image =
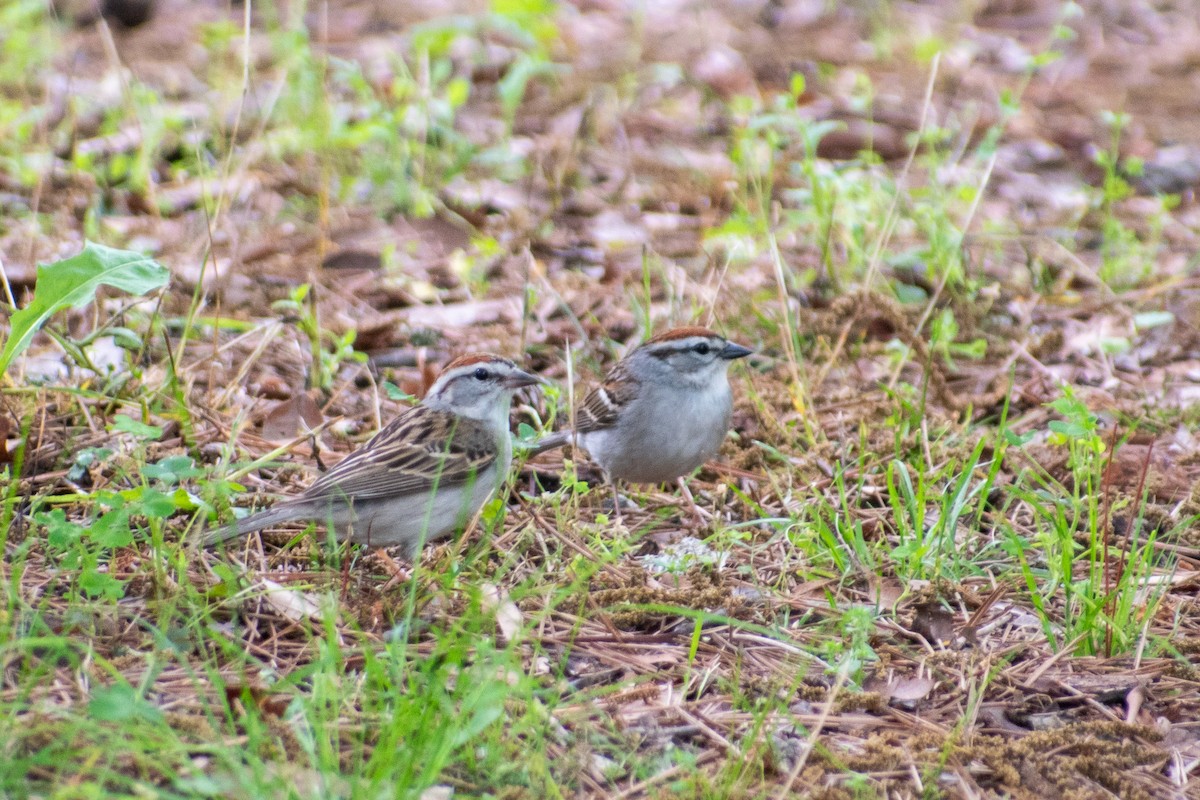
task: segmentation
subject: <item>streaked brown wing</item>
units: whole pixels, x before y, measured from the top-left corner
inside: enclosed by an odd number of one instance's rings
[[[387,425],[364,446],[352,453],[313,483],[298,499],[309,500],[341,499],[351,497],[359,501],[429,491],[434,487],[446,488],[467,484],[492,464],[497,456],[497,440],[484,423],[416,405]]]
[[[604,383],[589,392],[577,414],[575,430],[580,433],[592,432],[611,427],[617,423],[621,409],[630,403],[636,397],[641,384],[618,365],[606,377]]]

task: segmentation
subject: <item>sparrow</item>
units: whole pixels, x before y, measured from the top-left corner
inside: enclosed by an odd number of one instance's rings
[[[325,473],[304,491],[205,536],[201,543],[206,547],[281,523],[298,520],[329,522],[342,539],[377,547],[402,546],[409,557],[416,557],[425,543],[462,529],[504,481],[512,454],[508,415],[514,391],[543,382],[539,378],[518,368],[512,361],[489,353],[476,353],[459,357],[447,364],[420,403],[404,411],[362,446]]]
[[[607,374],[602,384],[589,391],[576,417],[574,428],[557,431],[532,445],[533,455],[576,441],[603,470],[610,481],[653,484],[677,481],[694,510],[698,511],[682,479],[716,454],[729,429],[732,411],[732,394],[727,375],[730,363],[754,352],[703,327],[680,327],[658,334],[631,352]]]

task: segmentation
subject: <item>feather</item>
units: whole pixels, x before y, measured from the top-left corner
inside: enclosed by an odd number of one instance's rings
[[[589,433],[609,428],[617,424],[623,409],[629,405],[637,396],[641,387],[641,383],[624,369],[623,364],[618,364],[606,377],[603,383],[588,393],[581,409],[577,412],[576,429],[577,433]]]
[[[436,491],[467,486],[494,464],[499,453],[496,437],[485,422],[456,416],[449,412],[418,405],[408,409],[377,433],[367,444],[350,454],[297,496],[279,502],[271,508],[204,535],[202,545],[208,546],[288,521],[329,517],[336,521],[350,510],[350,500],[365,507],[371,502],[405,495],[424,496]]]

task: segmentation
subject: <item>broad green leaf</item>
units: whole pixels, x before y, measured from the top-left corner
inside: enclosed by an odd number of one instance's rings
[[[151,440],[156,440],[162,437],[164,431],[163,427],[143,423],[128,416],[122,415],[117,415],[108,429],[121,432],[130,433],[140,438]]]
[[[1048,429],[1071,439],[1080,439],[1084,438],[1090,434],[1090,430],[1077,422],[1072,422],[1055,420],[1051,420],[1047,424]]]
[[[123,682],[104,687],[97,687],[92,690],[88,706],[89,715],[94,719],[109,722],[127,722],[138,720],[157,722],[162,719],[162,712],[138,694],[130,684]]]
[[[172,495],[165,494],[155,489],[147,487],[143,489],[139,502],[141,513],[148,517],[165,518],[171,515],[176,511],[177,505]]]
[[[131,528],[128,509],[119,508],[104,513],[97,517],[92,523],[89,529],[89,534],[94,542],[102,547],[114,548],[127,546],[133,542],[133,532]]]
[[[1014,446],[1023,446],[1035,437],[1036,432],[1032,431],[1019,435],[1010,429],[1004,428],[1004,436],[1007,443]]]
[[[395,401],[411,402],[417,400],[414,396],[405,392],[393,383],[389,381],[384,381],[382,386],[388,398]]]
[[[141,472],[143,476],[152,480],[160,480],[169,485],[173,484],[185,479],[199,477],[203,475],[202,471],[195,468],[192,460],[187,456],[179,455],[167,457],[154,464],[147,464],[143,466]]]
[[[70,307],[79,308],[93,301],[100,286],[106,285],[140,296],[167,285],[170,272],[154,260],[141,254],[87,242],[79,255],[47,265],[38,265],[34,298],[26,308],[14,312],[11,317],[10,334],[0,354],[0,375],[5,372],[13,359],[27,348],[37,330],[56,312]]]
[[[63,509],[57,508],[47,512],[40,512],[34,515],[34,521],[47,527],[46,543],[54,551],[64,550],[78,542],[85,528],[78,525],[68,520]]]
[[[68,478],[72,481],[80,481],[88,472],[89,468],[98,462],[102,462],[113,454],[113,450],[109,448],[86,448],[78,452],[73,463],[68,472]]]
[[[79,585],[90,598],[106,598],[110,600],[120,600],[124,595],[125,588],[123,582],[105,572],[100,572],[96,567],[85,567],[82,571],[79,578]]]

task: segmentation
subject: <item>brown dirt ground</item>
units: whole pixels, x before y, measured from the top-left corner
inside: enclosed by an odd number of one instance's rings
[[[102,202],[101,239],[149,249],[174,275],[162,312],[183,314],[199,286],[207,315],[270,320],[269,304],[303,281],[314,283],[326,327],[358,330],[358,343],[402,388],[418,394],[450,353],[483,348],[518,356],[548,377],[563,382],[568,343],[580,372],[593,377],[643,334],[629,298],[641,299],[645,253],[661,270],[649,309],[658,326],[712,315],[760,353],[740,378],[735,440],[692,484],[699,498],[730,520],[797,512],[814,493],[836,494],[830,463],[854,464],[864,501],[855,508],[867,540],[895,537],[883,481],[896,441],[894,384],[928,386],[928,427],[953,434],[1000,409],[1012,374],[1011,422],[1018,433],[1045,428],[1057,381],[1067,381],[1104,420],[1145,420],[1106,478],[1113,495],[1151,487],[1145,514],[1176,522],[1194,513],[1198,449],[1186,426],[1156,422],[1155,411],[1189,409],[1200,368],[1200,285],[1193,268],[1198,236],[1200,19],[1191,3],[1091,0],[1062,58],[1033,78],[1003,140],[977,219],[1007,221],[1001,237],[978,234],[964,244],[970,270],[992,289],[987,304],[953,306],[965,334],[989,339],[989,358],[950,369],[928,353],[921,312],[865,287],[836,297],[823,282],[789,288],[786,309],[806,338],[793,376],[768,255],[726,274],[701,237],[733,208],[727,96],[784,89],[794,71],[809,78],[802,105],[812,117],[846,123],[818,152],[833,163],[873,143],[889,172],[899,171],[920,121],[930,65],[900,55],[931,35],[949,42],[934,83],[931,110],[970,146],[995,121],[998,93],[1020,85],[1028,53],[1044,46],[1060,6],[1046,0],[898,3],[757,2],[628,4],[599,0],[566,7],[553,57],[573,68],[553,83],[536,83],[516,118],[511,141],[534,168],[517,184],[467,175],[441,191],[442,212],[428,219],[383,216],[369,202],[339,200],[315,160],[241,159],[222,185],[228,202],[219,215],[204,213],[200,182],[160,173],[150,196],[94,183],[71,169],[51,170],[32,192],[0,176],[0,200],[39,212],[0,222],[0,254],[18,297],[32,287],[33,266],[78,250],[89,211]],[[1072,657],[1053,654],[1019,587],[983,577],[958,585],[909,586],[859,569],[848,578],[809,570],[771,530],[759,530],[722,570],[693,570],[676,581],[643,570],[641,559],[687,533],[667,511],[674,498],[652,491],[627,523],[652,530],[638,556],[600,572],[579,614],[553,610],[539,632],[541,650],[565,654],[574,684],[609,689],[604,701],[565,706],[558,720],[569,729],[604,718],[646,748],[688,747],[703,771],[740,757],[752,714],[731,695],[788,696],[789,718],[752,745],[772,754],[746,796],[850,797],[845,775],[864,773],[881,796],[921,796],[932,774],[948,797],[1198,797],[1200,618],[1195,599],[1200,540],[1192,527],[1161,543],[1180,559],[1150,633],[1170,639],[1179,656]],[[66,98],[92,92],[98,106],[121,103],[115,60],[203,130],[215,101],[205,89],[215,64],[197,43],[201,25],[242,15],[224,3],[163,0],[155,19],[132,30],[88,24],[72,30],[42,100],[54,115],[72,113]],[[188,379],[195,429],[171,426],[151,457],[198,449],[214,459],[237,428],[238,458],[252,458],[274,447],[257,425],[303,391],[306,343],[294,325],[194,342],[174,355]],[[1116,296],[1096,278],[1100,255],[1085,213],[1074,251],[1057,244],[1060,230],[1079,216],[1080,190],[1101,180],[1093,155],[1109,146],[1100,112],[1115,108],[1132,116],[1121,149],[1152,167],[1120,210],[1131,226],[1149,225],[1154,188],[1178,192],[1150,280]],[[339,586],[350,647],[373,647],[407,591],[382,557],[363,557],[352,575],[320,573],[302,546],[249,554],[265,577]],[[51,391],[41,393],[22,478],[31,493],[68,493],[64,453],[113,441],[104,424],[114,409]],[[333,55],[361,60],[386,81],[386,53],[415,22],[471,4],[363,2],[330,3],[307,21]],[[850,691],[805,655],[833,598],[838,607],[883,605],[870,644],[879,658],[864,691]],[[246,645],[283,675],[313,654],[302,627],[266,603],[241,611],[253,623]],[[346,433],[368,434],[395,405],[378,401],[366,369],[352,364],[339,371],[332,394],[315,397],[324,416],[348,419]],[[81,632],[136,680],[137,660],[116,653],[151,646],[133,620],[158,588],[138,579],[116,615]],[[587,541],[515,492],[495,551],[546,538],[588,553]],[[488,139],[500,114],[492,86],[512,54],[501,41],[472,71],[474,93],[460,120],[469,137]],[[629,603],[702,609],[784,631],[773,639],[715,623],[705,630],[693,663],[686,662],[693,621],[666,611],[627,610]],[[61,146],[112,157],[145,132],[106,130],[95,106]],[[581,766],[579,797],[663,797],[671,775],[623,782]],[[455,269],[455,256],[481,230],[498,240],[484,292]],[[653,64],[681,64],[685,81],[616,91],[625,75],[645,76]],[[797,238],[781,242],[784,260],[797,271],[821,269],[818,246]],[[1098,330],[1134,336],[1132,351],[1112,359],[1087,344]],[[553,455],[524,468],[517,489],[554,483],[560,461]],[[285,492],[307,479],[285,471],[246,476],[249,489]],[[1163,308],[1176,314],[1174,326],[1131,335],[1133,314]],[[854,73],[871,77],[876,107],[868,119],[850,96]],[[199,697],[175,705],[179,726],[204,726]],[[195,693],[195,681],[170,671],[156,677],[164,692]],[[897,337],[915,354],[898,368],[884,346]],[[135,575],[144,553],[130,547],[113,569]],[[253,130],[269,87],[262,81],[242,130]],[[965,530],[962,548],[982,550],[991,531]],[[20,425],[25,399],[4,397],[9,424]],[[1031,292],[1036,269],[1055,275],[1050,293]],[[792,457],[785,469],[753,441],[760,440]],[[1050,449],[1029,456],[1065,478]],[[71,330],[86,331],[95,318],[73,311]],[[271,56],[263,46],[255,69],[271,77]],[[313,452],[302,443],[290,457],[311,467]],[[769,334],[755,336],[757,313],[773,319]],[[92,474],[91,489],[113,484],[115,474]],[[422,612],[431,618],[456,612],[449,602]],[[38,570],[30,567],[23,591],[37,593]],[[351,445],[331,435],[324,458]],[[525,286],[536,286],[538,303],[522,307]],[[316,212],[289,213],[300,197]],[[40,339],[31,355],[55,352]],[[901,446],[921,446],[915,430]]]

